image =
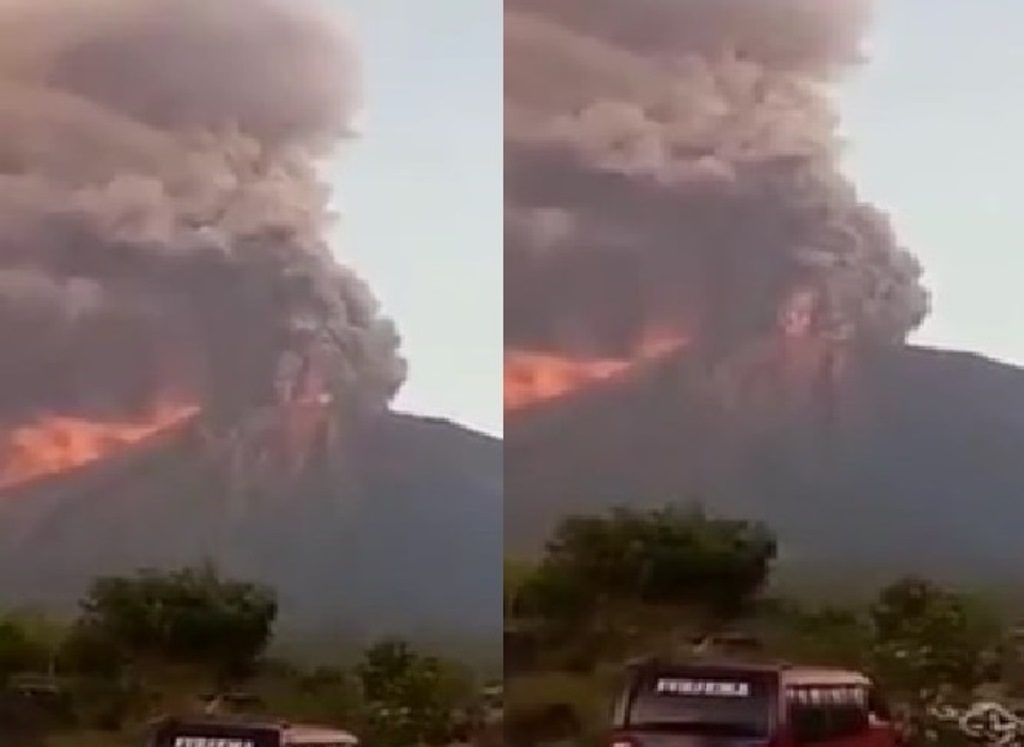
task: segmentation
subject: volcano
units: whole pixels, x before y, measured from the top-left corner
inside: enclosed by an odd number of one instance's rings
[[[33,604],[70,609],[96,576],[212,561],[225,575],[269,584],[277,591],[283,616],[296,626],[354,633],[496,633],[499,624],[500,464],[498,442],[447,423],[393,413],[389,405],[407,377],[398,331],[334,240],[333,185],[325,167],[352,138],[364,106],[361,67],[350,33],[329,5],[313,0],[119,0],[85,4],[67,0],[16,0],[0,4],[0,370],[0,608]]]
[[[1024,370],[968,353],[905,346],[849,351],[841,376],[827,381],[803,401],[787,400],[786,391],[769,372],[763,351],[736,365],[758,388],[726,387],[730,378],[693,355],[681,354],[508,419],[506,430],[506,536],[511,550],[533,552],[561,516],[597,512],[613,506],[656,507],[671,502],[699,501],[712,512],[765,521],[780,537],[783,570],[806,581],[830,583],[863,577],[866,584],[908,572],[990,586],[1014,583],[1023,558],[1016,535],[1024,521],[1024,466],[1016,450],[1024,440]]]
[[[438,637],[469,637],[482,642],[496,635],[500,625],[501,461],[499,441],[445,421],[389,412],[365,421],[349,432],[344,449],[306,470],[301,480],[284,490],[233,491],[204,438],[200,417],[142,440],[106,459],[0,491],[0,598],[4,603],[70,610],[96,576],[211,562],[224,574],[268,584],[278,593],[285,629],[330,631],[332,635],[375,636],[387,633]]]
[[[1023,516],[1024,466],[1014,453],[1024,434],[1024,370],[976,356],[909,345],[932,306],[923,267],[884,209],[868,201],[842,168],[847,145],[837,94],[846,76],[863,64],[872,3],[861,0],[685,0],[564,0],[507,0],[505,7],[505,307],[506,379],[505,500],[507,545],[514,552],[536,551],[557,521],[567,514],[698,501],[716,513],[766,521],[778,534],[785,568],[845,589],[911,572],[994,585],[1016,582],[1021,555],[1014,537]],[[641,343],[649,329],[676,345],[646,356]]]

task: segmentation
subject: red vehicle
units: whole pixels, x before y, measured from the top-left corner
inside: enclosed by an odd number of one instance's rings
[[[799,667],[735,664],[670,664],[651,662],[633,668],[613,713],[612,747],[897,747],[898,740],[885,707],[868,678],[857,672]]]

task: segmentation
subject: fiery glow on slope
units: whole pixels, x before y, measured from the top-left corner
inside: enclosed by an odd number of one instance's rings
[[[120,452],[139,442],[184,423],[194,417],[200,411],[197,405],[169,404],[158,405],[148,418],[135,421],[110,422],[65,416],[49,416],[0,434],[0,489],[78,468]]]
[[[653,330],[646,335],[631,358],[592,358],[567,356],[554,353],[515,349],[506,350],[504,362],[504,407],[507,413],[571,394],[594,384],[623,374],[636,366],[665,356],[685,345],[686,340],[675,333]]]

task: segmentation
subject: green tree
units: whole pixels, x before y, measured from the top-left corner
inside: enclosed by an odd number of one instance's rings
[[[506,592],[506,616],[512,618],[525,618],[538,617],[543,619],[549,624],[571,627],[594,612],[603,596],[598,586],[580,575],[579,567],[562,559],[556,560],[549,557],[522,578],[516,588]]]
[[[133,577],[111,577],[97,580],[81,604],[81,612],[65,650],[66,656],[85,668],[118,662],[153,662],[196,665],[223,677],[248,673],[269,642],[277,609],[273,594],[259,586],[220,578],[211,567],[164,573],[145,571]]]
[[[962,692],[969,691],[987,678],[1001,635],[999,623],[990,611],[974,599],[939,587],[922,579],[908,578],[885,588],[870,610],[876,643],[874,655],[877,669],[889,686],[917,698],[929,698],[938,690],[946,688]]]
[[[468,682],[456,669],[437,658],[419,654],[403,641],[389,638],[367,649],[356,671],[363,685],[364,694],[372,709],[371,717],[375,741],[383,745],[443,744],[449,741],[453,709],[469,690]]]
[[[554,617],[580,617],[608,604],[688,605],[705,607],[719,615],[730,616],[739,613],[766,583],[776,552],[776,542],[769,530],[757,523],[710,518],[700,509],[684,511],[670,508],[646,512],[618,509],[606,516],[571,517],[563,521],[557,528],[535,573],[521,587],[520,607]]]

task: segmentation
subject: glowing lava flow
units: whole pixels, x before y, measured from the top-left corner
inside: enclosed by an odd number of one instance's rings
[[[49,416],[0,434],[0,489],[81,467],[122,451],[139,442],[184,423],[194,417],[200,409],[196,405],[161,404],[145,420],[117,422],[92,420],[66,416]]]
[[[619,376],[638,365],[667,355],[685,345],[685,340],[677,335],[651,332],[647,335],[632,358],[596,358],[572,357],[553,353],[511,349],[505,351],[504,370],[504,407],[507,412],[525,408],[570,394],[598,382]]]

